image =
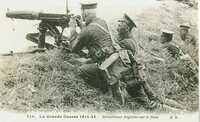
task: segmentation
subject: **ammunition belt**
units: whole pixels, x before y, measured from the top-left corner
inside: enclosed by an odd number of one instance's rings
[[[102,63],[100,62],[102,62],[116,51],[114,49],[112,46],[105,46],[107,47],[99,48],[94,48],[96,47],[91,48],[91,52],[90,55],[94,61],[100,64]]]

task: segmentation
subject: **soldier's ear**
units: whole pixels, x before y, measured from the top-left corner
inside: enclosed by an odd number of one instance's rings
[[[126,26],[127,32],[130,32],[131,30],[132,29],[128,26]]]

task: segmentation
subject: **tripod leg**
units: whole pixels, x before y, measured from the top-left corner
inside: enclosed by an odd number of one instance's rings
[[[43,22],[42,21],[39,25],[39,35],[38,48],[45,48],[45,36],[47,29],[45,26],[45,23]]]

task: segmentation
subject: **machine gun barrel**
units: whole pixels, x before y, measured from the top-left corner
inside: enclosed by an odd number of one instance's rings
[[[39,20],[39,14],[41,13],[37,12],[25,11],[10,11],[6,13],[6,17],[11,18],[18,19],[22,19],[35,20]]]
[[[52,25],[59,26],[64,26],[64,27],[68,26],[68,24],[70,20],[70,19],[73,15],[60,14],[50,13],[37,12],[27,11],[10,11],[6,13],[6,17],[10,18],[19,19],[34,20],[40,20],[44,22],[48,23]]]
[[[10,11],[6,13],[6,17],[11,18],[17,19],[21,19],[36,20],[57,20],[67,18],[67,15],[66,14],[62,14],[46,13],[39,12],[25,11]]]

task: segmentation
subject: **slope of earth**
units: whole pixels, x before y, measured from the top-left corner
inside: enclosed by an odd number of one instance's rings
[[[31,54],[23,55],[16,55],[12,57],[1,57],[0,64],[1,62],[0,71],[0,106],[1,110],[30,111],[50,111],[54,110],[61,111],[78,111],[117,112],[123,111],[130,112],[141,110],[143,108],[134,102],[129,102],[124,106],[120,106],[117,102],[101,92],[85,83],[78,75],[78,67],[81,65],[74,59],[78,56],[69,54],[60,50],[52,50],[45,53],[40,53],[32,55]],[[180,23],[188,20],[192,23],[193,32],[197,35],[198,30],[197,25],[197,10],[193,8],[188,8],[188,6],[184,4],[169,0],[170,1],[160,1],[159,5],[153,8],[149,8],[140,14],[139,15],[131,14],[138,26],[137,30],[134,30],[133,35],[137,41],[137,45],[142,45],[146,48],[148,48],[148,37],[153,34],[158,35],[161,33],[161,29],[166,28],[175,31],[175,41],[178,43],[182,43],[178,36],[178,27]],[[180,94],[173,91],[169,96],[169,92],[174,84],[169,84],[172,82],[161,82],[154,79],[150,76],[150,84],[156,92],[156,93],[160,98],[169,97],[174,99],[183,104],[191,111],[195,111],[198,106],[198,87],[194,90]],[[139,50],[137,58],[144,61],[147,53],[138,47]]]
[[[166,29],[174,31],[174,35],[173,40],[184,52],[189,54],[192,58],[192,60],[198,62],[198,38],[196,44],[197,42],[196,48],[190,44],[186,46],[183,41],[181,41],[179,34],[179,25],[188,21],[191,25],[191,33],[198,37],[198,11],[194,8],[182,3],[176,1],[170,0],[162,0],[159,7],[148,9],[139,15],[135,17],[135,21],[138,25],[138,28],[133,31],[133,35],[135,38],[138,50],[138,55],[136,55],[138,59],[148,66],[151,67],[150,63],[147,62],[150,58],[148,53],[143,49],[147,49],[151,48],[151,43],[149,43],[149,37],[153,37],[157,41],[159,41],[159,37],[162,33],[162,29]],[[185,83],[189,81],[184,75],[179,76],[175,76],[175,79],[171,79],[167,76],[171,81],[167,81],[167,78],[161,81],[158,77],[164,74],[170,70],[167,69],[162,69],[162,66],[158,66],[160,69],[156,71],[161,72],[156,74],[154,78],[151,73],[151,70],[148,77],[151,85],[152,85],[158,96],[170,97],[183,104],[190,110],[198,110],[198,78],[195,82],[193,89],[187,90],[186,86],[187,88],[190,83]],[[185,72],[185,74],[190,74],[190,71],[183,67],[187,67],[187,62],[175,61],[174,62],[178,70]],[[184,90],[178,90],[180,86],[184,86],[186,89]],[[199,78],[198,77],[198,71],[195,71],[195,77]],[[198,66],[193,66],[197,68],[198,70]],[[185,78],[176,78],[178,77],[183,77]],[[172,63],[168,65],[173,65]]]

